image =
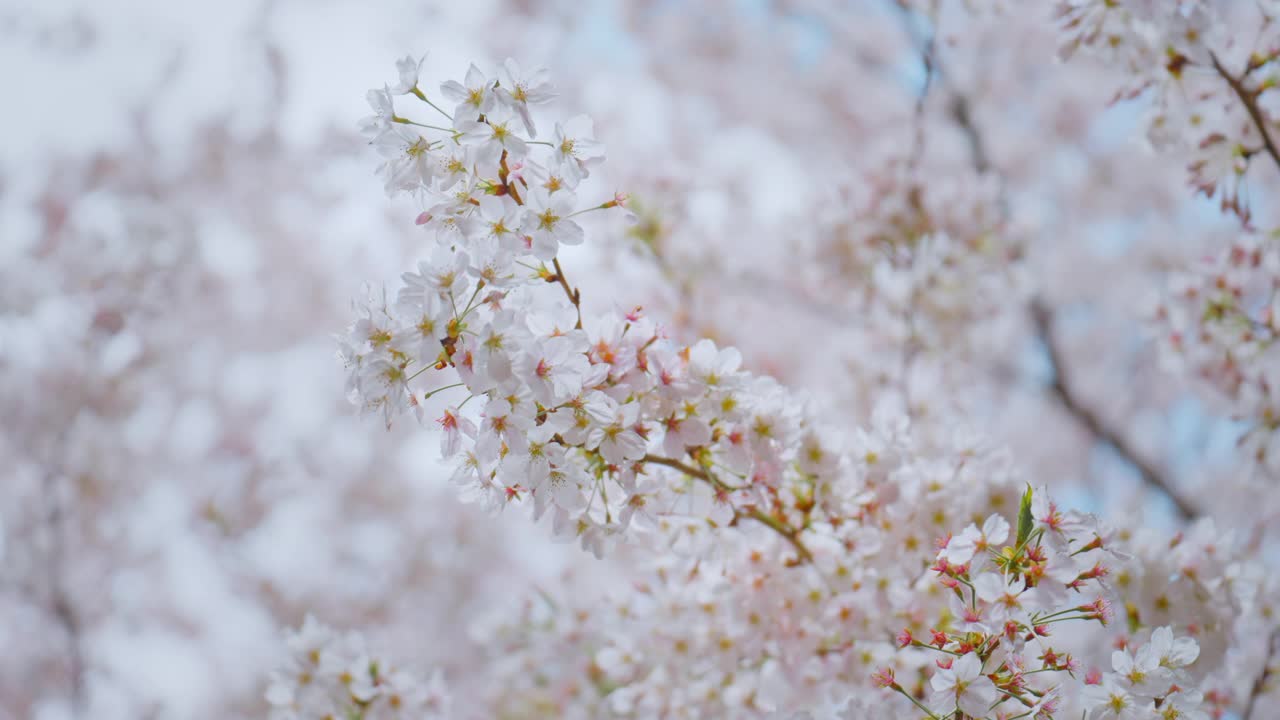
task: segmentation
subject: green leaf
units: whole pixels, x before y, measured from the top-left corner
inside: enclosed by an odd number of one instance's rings
[[[1032,513],[1032,487],[1028,484],[1027,488],[1021,500],[1018,519],[1017,532],[1017,542],[1016,547],[1020,548],[1026,543],[1032,532],[1034,521]]]

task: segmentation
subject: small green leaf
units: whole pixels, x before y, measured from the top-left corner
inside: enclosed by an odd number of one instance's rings
[[[1032,513],[1032,487],[1028,484],[1027,488],[1021,500],[1018,519],[1017,534],[1017,543],[1016,547],[1020,548],[1026,543],[1032,532],[1034,521]]]

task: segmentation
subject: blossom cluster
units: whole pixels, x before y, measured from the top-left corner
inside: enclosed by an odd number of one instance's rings
[[[481,637],[494,648],[492,708],[517,717],[523,707],[570,718],[627,717],[775,717],[770,713],[806,708],[810,718],[892,718],[912,716],[912,702],[929,697],[927,712],[943,718],[960,709],[972,718],[1073,717],[1099,703],[1094,686],[1101,681],[1099,643],[1081,643],[1083,625],[1092,626],[1132,652],[1141,670],[1155,649],[1139,656],[1137,637],[1116,630],[1141,627],[1127,597],[1135,578],[1125,576],[1124,544],[1086,515],[1061,511],[1038,491],[1030,513],[1032,529],[1019,552],[1011,523],[999,514],[950,538],[935,560],[932,582],[924,580],[908,556],[886,565],[883,549],[814,546],[816,564],[797,568],[769,567],[764,550],[773,535],[744,542],[739,534],[724,535],[724,560],[662,561],[604,604],[575,602],[570,591],[553,598],[534,598],[500,614]],[[1195,644],[1179,633],[1176,699],[1161,693],[1162,707],[1176,707],[1190,716],[1205,668],[1187,673],[1188,649]],[[1225,630],[1193,626],[1199,617],[1185,612],[1186,601],[1162,602],[1166,618],[1204,638],[1218,638]],[[896,694],[871,703],[869,682],[894,689]],[[1204,692],[1204,707],[1221,709],[1227,701],[1224,695]],[[1128,707],[1138,712],[1140,690],[1126,688]],[[1157,648],[1174,630],[1166,628],[1151,636]],[[1011,564],[1021,569],[1013,583],[1002,568]],[[908,623],[893,642],[892,623]],[[881,523],[902,512],[891,504]],[[1067,546],[1059,552],[1047,538],[1056,538]],[[1113,658],[1124,673],[1133,668]]]
[[[1120,649],[1112,655],[1116,675],[1086,674],[1082,693],[1075,676],[1084,669],[1079,659],[1054,641],[1059,623],[1096,622],[1104,626],[1115,620],[1114,597],[1109,585],[1116,559],[1112,537],[1083,515],[1059,510],[1054,502],[1028,488],[1023,498],[1015,532],[1007,519],[996,514],[945,541],[933,570],[950,595],[950,621],[920,640],[908,628],[898,635],[898,644],[941,654],[930,682],[932,710],[920,703],[919,707],[932,717],[1075,717],[1080,706],[1093,718],[1153,717],[1157,709],[1171,717],[1202,718],[1200,692],[1182,690],[1191,680],[1181,669],[1195,660],[1199,651],[1194,639],[1181,638],[1175,643],[1170,627],[1156,629],[1151,643],[1136,654]],[[892,667],[877,671],[874,681],[917,702],[897,681]]]
[[[957,520],[1016,505],[1018,494],[1005,454],[949,435],[938,446],[920,427],[910,428],[901,416],[887,411],[856,438],[847,455],[851,476],[865,480],[868,491],[851,504],[839,526],[823,526],[800,535],[813,561],[795,564],[789,539],[756,523],[716,534],[713,552],[694,557],[668,553],[653,555],[601,598],[584,598],[572,588],[525,600],[478,628],[477,644],[497,649],[490,667],[493,693],[485,705],[519,718],[518,708],[538,707],[558,717],[766,717],[773,712],[803,708],[823,713],[867,700],[871,674],[878,663],[896,659],[892,636],[905,623],[920,624],[947,611],[946,597],[922,583],[935,554],[933,540]],[[903,707],[877,700],[879,714],[850,716],[896,718]]]
[[[379,149],[395,148],[381,168],[391,190],[408,191],[426,207],[417,222],[435,236],[435,248],[405,279],[394,301],[383,299],[367,304],[341,350],[351,371],[349,387],[356,401],[391,418],[439,393],[455,390],[465,398],[441,411],[442,455],[458,462],[454,478],[472,498],[492,508],[526,502],[538,518],[550,509],[557,533],[602,554],[613,539],[634,526],[688,541],[706,530],[750,518],[792,538],[800,557],[808,553],[795,537],[815,507],[818,491],[836,481],[840,460],[789,395],[775,381],[743,371],[739,354],[705,339],[687,347],[671,341],[640,309],[584,317],[580,292],[569,283],[558,256],[560,246],[581,244],[584,233],[575,216],[625,205],[622,195],[580,209],[574,190],[600,156],[594,140],[557,123],[554,144],[536,141],[530,108],[550,93],[538,72],[523,80],[509,60],[499,81],[491,81],[472,66],[465,83],[443,83],[441,94],[458,102],[448,129],[405,120],[391,105],[391,93],[411,94],[434,106],[416,84],[418,64],[406,58],[400,85],[369,94],[377,114],[363,123]]]
[[[1149,642],[1143,646],[1117,649],[1112,656],[1112,671],[1102,674],[1095,671],[1086,676],[1084,698],[1090,717],[1111,719],[1152,717],[1159,718],[1184,718],[1188,720],[1207,720],[1210,715],[1204,704],[1203,694],[1195,689],[1185,689],[1189,682],[1186,668],[1198,659],[1199,647],[1194,639],[1175,636],[1169,627],[1160,627],[1153,632]]]
[[[880,485],[861,513],[843,526],[844,543],[830,545],[808,538],[816,562],[792,569],[768,564],[770,535],[752,539],[736,533],[720,535],[721,559],[663,560],[605,603],[577,604],[569,595],[545,602],[536,599],[502,618],[479,639],[500,649],[494,705],[501,708],[540,707],[564,717],[767,717],[770,711],[808,706],[814,717],[903,717],[912,711],[889,702],[869,711],[864,706],[868,679],[890,677],[915,698],[936,685],[956,693],[948,678],[913,639],[953,638],[943,646],[954,653],[983,636],[999,650],[990,657],[1018,657],[1032,690],[1043,693],[1054,672],[1062,675],[1043,699],[1044,717],[1073,717],[1067,710],[1086,706],[1086,671],[1097,667],[1096,644],[1080,643],[1081,632],[1063,622],[1093,626],[1117,643],[1132,644],[1151,623],[1166,623],[1213,645],[1212,655],[1183,688],[1200,687],[1205,668],[1221,672],[1222,645],[1240,611],[1226,592],[1226,548],[1207,524],[1171,544],[1108,531],[1086,516],[1061,510],[1039,490],[1030,508],[1036,535],[1022,578],[1041,576],[1033,588],[1001,587],[998,565],[1015,543],[1010,520],[995,515],[951,537],[936,558],[918,538],[951,511],[965,517],[984,507],[1014,507],[1017,497],[1007,480],[975,503],[972,492],[986,475],[1001,478],[999,462],[970,451],[974,477],[961,468],[952,483],[915,485],[916,472],[942,477],[920,445],[883,433],[868,445],[882,454],[860,471]],[[938,568],[950,556],[942,583],[923,581],[928,556]],[[1012,617],[1020,617],[1026,635],[1012,640],[1002,637]],[[1229,705],[1229,694],[1205,692],[1207,707]],[[1057,538],[1071,550],[1053,554],[1045,536]],[[889,639],[895,634],[909,646],[899,653]]]
[[[1145,604],[1117,592],[1109,578],[1122,567],[1122,543],[1089,516],[1060,510],[1043,491],[1022,491],[1006,454],[970,434],[942,431],[892,403],[878,406],[869,427],[840,432],[777,382],[744,370],[740,353],[707,340],[676,342],[640,308],[592,315],[561,265],[560,247],[584,241],[580,214],[626,206],[624,195],[584,206],[575,195],[600,153],[558,125],[554,144],[536,140],[534,111],[551,93],[540,72],[524,78],[511,60],[495,81],[473,66],[464,82],[445,82],[439,93],[457,104],[451,114],[418,87],[421,62],[405,58],[399,84],[369,94],[375,115],[363,124],[382,154],[388,191],[409,193],[423,208],[416,222],[434,237],[428,254],[391,300],[385,292],[367,304],[341,345],[353,400],[390,421],[403,411],[426,415],[436,394],[455,393],[462,399],[440,408],[441,456],[453,460],[464,495],[496,511],[517,503],[552,517],[553,532],[601,555],[620,537],[644,539],[657,549],[632,573],[628,592],[588,606],[549,593],[477,632],[500,655],[490,667],[494,696],[484,700],[501,717],[537,709],[563,717],[764,717],[776,712],[863,712],[871,683],[898,691],[878,712],[925,712],[932,717],[1068,717],[1102,710],[1078,675],[1095,644],[1053,635],[1059,622],[1096,623],[1107,638],[1121,602],[1132,634],[1151,627]],[[1194,712],[1191,682],[1184,691],[1126,689],[1136,702]],[[449,121],[446,127],[402,117],[393,100],[410,95]],[[909,273],[929,273],[929,262],[914,268],[918,236],[908,232]],[[1163,624],[1175,629],[1198,625],[1175,607]]]
[[[964,404],[953,386],[965,387],[964,372],[983,360],[1009,352],[1011,332],[1029,295],[1024,264],[1025,229],[1005,216],[999,184],[991,174],[977,174],[965,167],[929,167],[927,172],[942,175],[922,180],[925,170],[889,163],[860,177],[839,195],[839,201],[826,203],[815,211],[816,236],[809,261],[814,271],[807,284],[811,292],[861,321],[845,331],[857,338],[847,362],[869,376],[889,375],[887,387],[865,389],[862,397],[844,399],[854,403],[894,390],[901,390],[910,412],[946,410]]]
[[[279,720],[301,720],[305,718],[343,718],[349,720],[392,720],[396,718],[423,720],[451,718],[451,701],[441,672],[437,671],[425,682],[368,650],[362,637],[356,634],[339,634],[309,615],[301,627],[286,637],[289,655],[282,667],[274,672],[266,696],[272,708],[272,718]]]
[[[12,87],[18,106],[46,107],[72,85],[96,108],[92,126],[12,113],[22,144],[0,152],[0,401],[6,501],[0,509],[0,633],[16,648],[0,668],[0,717],[262,716],[277,627],[311,614],[362,629],[379,649],[333,635],[324,662],[293,652],[270,690],[278,715],[901,720],[928,716],[913,700],[956,719],[993,687],[993,718],[1194,715],[1259,720],[1276,704],[1280,575],[1273,572],[1280,494],[1276,492],[1271,341],[1232,339],[1240,314],[1269,334],[1270,240],[1206,230],[1238,219],[1220,217],[1186,188],[1222,194],[1227,209],[1274,228],[1267,202],[1279,176],[1270,171],[1276,127],[1274,1],[1064,1],[1057,23],[1044,6],[1004,1],[1013,11],[989,17],[980,3],[894,2],[870,12],[825,1],[654,3],[622,0],[610,7],[608,32],[641,62],[613,62],[580,38],[599,36],[599,15],[573,3],[505,1],[436,8],[426,36],[447,32],[446,45],[548,51],[567,72],[554,89],[570,104],[592,109],[612,162],[601,168],[587,119],[560,123],[582,164],[562,162],[547,78],[507,63],[434,84],[417,57],[372,94],[376,115],[365,125],[382,165],[377,184],[363,182],[361,145],[329,124],[328,102],[306,90],[326,41],[341,34],[355,7],[234,0],[214,13],[248,22],[181,22],[202,29],[182,64],[133,91],[100,76],[142,48],[110,40],[138,25],[126,6],[68,14],[35,3],[0,29],[35,81]],[[547,465],[586,467],[584,484],[557,497],[511,454],[536,454],[534,432],[567,409],[534,401],[514,439],[480,445],[487,404],[535,383],[505,381],[527,352],[523,339],[477,363],[496,385],[478,394],[464,383],[459,348],[475,353],[474,329],[571,338],[563,361],[588,375],[609,322],[628,326],[619,355],[649,365],[660,350],[687,373],[692,358],[733,347],[739,402],[760,403],[758,387],[801,429],[751,452],[749,472],[733,473],[722,436],[742,418],[726,417],[709,392],[674,437],[653,418],[641,370],[581,380],[620,408],[637,405],[643,463],[600,454],[615,449],[601,429],[600,445],[564,436]],[[1025,481],[1117,523],[1099,557],[1107,572],[1037,615],[1103,601],[1114,617],[1054,622],[1025,643],[1016,687],[1003,636],[985,663],[969,636],[992,636],[992,575],[1005,575],[977,545],[1015,545]],[[417,326],[426,314],[393,287],[361,312],[393,337],[348,337],[352,353],[375,361],[352,385],[359,402],[391,418],[404,411],[428,420],[429,431],[357,424],[336,394],[325,332],[346,321],[351,278],[416,267],[438,245],[490,266],[476,240],[501,214],[510,288],[467,271],[433,341]],[[527,209],[540,188],[572,203],[566,213],[616,201],[644,218],[628,232],[605,207],[571,216],[583,237],[544,235]],[[1137,332],[1135,307],[1191,243],[1211,259],[1175,276],[1154,353]],[[453,462],[485,456],[492,472],[459,474],[465,495],[507,513],[498,520],[457,504],[447,479]],[[402,36],[419,3],[359,13],[369,38]],[[444,699],[435,675],[388,677],[385,657],[449,678],[453,705],[405,708],[405,699]],[[1165,153],[1136,152],[1119,128],[1149,104],[1145,132]],[[607,559],[548,543],[553,523]],[[247,71],[212,93],[230,46]],[[802,438],[819,438],[822,472],[805,472]],[[758,464],[781,462],[777,486],[750,485]],[[347,47],[338,61],[354,68],[384,43]],[[1182,295],[1223,293],[1224,316]],[[1195,640],[1194,664],[1155,660]],[[1068,64],[1050,49],[1064,36],[1082,51]],[[482,300],[504,292],[509,327]],[[467,182],[475,189],[455,214],[448,204]],[[371,212],[384,185],[395,212]],[[876,690],[884,670],[907,692]],[[990,630],[958,631],[970,611]],[[1198,388],[1218,403],[1207,410],[1188,396]],[[1173,378],[1152,371],[1159,358],[1181,370]],[[938,542],[956,562],[939,574]],[[633,497],[624,485],[650,483],[654,491]]]
[[[1161,347],[1169,365],[1191,377],[1233,418],[1249,423],[1243,441],[1245,454],[1266,474],[1280,476],[1280,338],[1280,244],[1270,235],[1245,235],[1171,278],[1169,290],[1153,313]]]
[[[1058,4],[1063,33],[1063,52],[1069,54],[1086,47],[1107,63],[1125,67],[1129,74],[1121,93],[1122,98],[1149,94],[1148,137],[1156,147],[1175,147],[1190,154],[1189,169],[1193,185],[1207,196],[1218,194],[1223,208],[1234,212],[1247,223],[1251,215],[1245,179],[1253,158],[1266,154],[1280,164],[1280,156],[1274,138],[1274,90],[1279,52],[1276,31],[1277,10],[1272,3],[1229,3],[1210,0],[1180,0],[1176,2],[1147,2],[1143,0],[1064,0]],[[1230,19],[1258,30],[1244,35],[1232,36]]]

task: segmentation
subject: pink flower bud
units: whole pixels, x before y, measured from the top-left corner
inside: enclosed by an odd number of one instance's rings
[[[873,682],[877,687],[886,688],[892,688],[896,686],[895,673],[893,668],[889,667],[883,667],[872,674],[871,678]]]
[[[905,628],[899,632],[896,638],[899,648],[904,648],[912,643],[913,639],[911,631]]]

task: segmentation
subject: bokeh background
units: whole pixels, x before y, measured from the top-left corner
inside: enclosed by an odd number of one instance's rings
[[[373,174],[376,160],[355,131],[367,89],[393,80],[395,58],[428,52],[423,89],[509,57],[553,71],[562,114],[590,113],[610,158],[582,193],[631,192],[639,224],[595,223],[589,244],[569,257],[590,308],[644,306],[677,334],[741,346],[750,367],[810,393],[826,414],[850,427],[864,423],[884,395],[898,395],[916,416],[1008,446],[1027,475],[1069,502],[1136,527],[1182,528],[1190,514],[1215,518],[1256,550],[1275,532],[1274,467],[1241,456],[1251,425],[1161,359],[1151,313],[1173,269],[1239,234],[1239,222],[1187,187],[1184,158],[1153,152],[1142,136],[1142,102],[1110,103],[1123,78],[1101,61],[1060,62],[1051,14],[1036,8],[970,17],[961,4],[927,11],[890,1],[479,1],[229,0],[217,3],[2,1],[0,19],[0,499],[0,719],[261,717],[266,675],[281,655],[280,632],[310,612],[338,627],[363,629],[392,654],[482,686],[487,649],[476,630],[540,588],[606,586],[627,555],[602,564],[512,512],[492,518],[458,502],[431,426],[358,417],[345,398],[334,338],[353,317],[350,300],[395,279],[425,247],[411,200],[388,201]],[[944,283],[913,262],[911,292],[881,251],[926,233],[945,233],[954,245],[935,254]],[[1249,174],[1255,226],[1265,227],[1276,173],[1265,167]]]

